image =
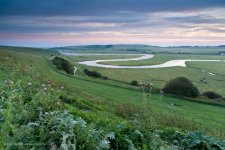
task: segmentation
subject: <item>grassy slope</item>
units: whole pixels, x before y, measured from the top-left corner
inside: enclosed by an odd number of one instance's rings
[[[135,88],[132,88],[128,85],[118,82],[109,81],[95,80],[83,77],[78,75],[77,77],[68,76],[56,71],[47,58],[48,57],[41,57],[34,55],[27,54],[23,53],[24,54],[16,54],[17,58],[20,58],[20,63],[26,63],[27,60],[31,60],[35,67],[36,73],[40,74],[44,80],[52,80],[66,86],[69,91],[75,95],[83,97],[90,102],[94,102],[98,101],[102,103],[106,103],[103,110],[104,113],[99,114],[108,117],[107,111],[114,113],[113,104],[126,103],[132,103],[136,105],[142,104],[142,95],[141,91]],[[193,102],[184,100],[179,98],[168,97],[164,97],[161,102],[158,95],[151,95],[151,104],[156,111],[171,115],[183,116],[189,120],[194,120],[202,124],[199,126],[203,129],[204,128],[208,128],[212,130],[216,129],[220,129],[225,130],[224,126],[225,120],[225,111],[224,107],[221,107],[203,104]],[[168,105],[172,101],[180,106],[174,106]],[[1,57],[4,52],[5,55],[5,52],[0,51]]]

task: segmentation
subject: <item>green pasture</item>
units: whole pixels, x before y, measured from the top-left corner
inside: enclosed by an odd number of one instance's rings
[[[156,87],[161,88],[170,80],[180,76],[184,76],[188,78],[197,86],[198,86],[201,92],[207,91],[211,90],[219,93],[224,96],[225,86],[225,62],[212,62],[187,62],[187,67],[173,67],[167,68],[145,69],[115,69],[109,68],[91,67],[83,65],[77,65],[81,68],[87,68],[98,71],[104,75],[111,79],[130,83],[133,80],[137,80],[138,82],[153,83]],[[104,64],[117,65],[132,65],[136,66],[139,65],[151,65],[163,63],[170,60],[181,59],[189,59],[220,60],[225,60],[225,56],[211,55],[201,55],[167,54],[156,54],[154,58],[143,60],[138,61],[116,62],[104,62]],[[106,59],[115,59],[117,56],[86,56],[87,60]],[[70,57],[72,61],[78,62],[85,60],[77,57]],[[207,82],[202,82],[203,79],[206,79]],[[117,58],[123,58],[122,56]],[[216,75],[209,74],[211,73]]]

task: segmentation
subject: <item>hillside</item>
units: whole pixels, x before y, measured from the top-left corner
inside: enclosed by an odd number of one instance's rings
[[[107,75],[110,79],[107,80],[87,77],[83,72],[83,68],[90,68],[78,64],[73,58],[62,56],[55,50],[9,47],[0,46],[0,84],[1,106],[1,130],[0,149],[49,149],[55,147],[62,149],[151,149],[163,149],[182,148],[189,149],[206,147],[220,149],[225,148],[224,140],[225,134],[225,108],[223,104],[209,101],[194,100],[166,95],[160,95],[156,92],[148,93],[144,92],[138,87],[131,86],[128,82],[122,82],[121,80],[111,79],[110,72],[102,71],[102,75]],[[70,61],[70,63],[77,66],[78,70],[75,76],[66,74],[64,71],[56,69],[52,62],[52,56],[58,56]],[[87,52],[90,49],[98,49],[102,47],[87,47]],[[146,46],[136,47],[141,52]],[[105,48],[116,50],[109,46],[108,47],[102,46]],[[77,48],[78,52],[81,47]],[[73,46],[70,50],[74,50]]]
[[[209,54],[219,55],[224,52],[225,52],[225,49],[223,45],[219,46],[185,46],[163,47],[146,45],[134,44],[126,44],[122,45],[92,45],[80,46],[76,46],[60,47],[52,48],[50,49],[57,50],[65,50],[75,52],[91,52],[98,53],[96,52],[113,53],[152,53],[150,54],[157,53],[164,53],[168,54],[169,53],[188,54],[202,54],[211,55]]]

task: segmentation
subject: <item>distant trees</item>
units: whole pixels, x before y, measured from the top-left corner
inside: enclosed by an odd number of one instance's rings
[[[74,70],[74,66],[68,61],[60,57],[55,57],[55,59],[54,57],[52,61],[53,63],[56,67],[56,68],[60,70],[64,70],[67,74],[72,74],[73,76]]]
[[[199,95],[199,91],[197,87],[193,85],[191,81],[188,79],[184,77],[179,77],[177,78],[176,78],[168,82],[163,89],[164,92],[170,94],[178,95],[183,96],[195,98],[196,97]]]
[[[84,69],[84,72],[87,76],[97,78],[101,78],[102,76],[99,72],[86,69]]]
[[[83,71],[87,76],[95,78],[103,78],[101,79],[107,80],[108,78],[109,77],[103,76],[102,75],[102,74],[96,71],[93,71],[88,69],[84,69],[84,71]]]
[[[136,80],[132,80],[134,81],[131,81],[131,85],[134,86],[138,86],[138,82]]]
[[[203,96],[205,96],[209,98],[210,99],[215,99],[222,98],[222,96],[217,93],[216,93],[212,91],[207,91],[203,93]]]

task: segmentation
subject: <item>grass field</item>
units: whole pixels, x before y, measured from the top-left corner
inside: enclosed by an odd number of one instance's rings
[[[31,49],[28,54],[26,51],[17,51],[15,47],[13,51],[5,47],[0,50],[1,61],[0,68],[0,79],[1,81],[0,88],[3,84],[4,80],[10,78],[9,72],[13,73],[19,71],[20,73],[15,80],[24,80],[30,78],[39,82],[46,82],[51,81],[52,84],[56,86],[65,86],[65,92],[76,100],[75,104],[67,105],[63,106],[71,111],[70,112],[76,116],[80,116],[91,123],[97,120],[104,120],[106,124],[108,120],[122,122],[130,118],[123,118],[117,113],[121,114],[121,108],[125,113],[134,115],[136,108],[145,108],[146,102],[150,112],[148,115],[151,121],[150,122],[146,120],[146,123],[154,123],[157,127],[162,129],[170,127],[171,128],[177,128],[182,131],[186,131],[199,130],[209,135],[213,135],[217,137],[224,137],[225,129],[225,106],[215,105],[192,101],[187,99],[170,96],[164,96],[162,97],[158,94],[153,94],[148,98],[144,95],[144,100],[142,90],[138,87],[134,87],[122,81],[131,81],[135,76],[146,81],[149,81],[146,76],[155,77],[155,80],[160,79],[165,79],[169,80],[171,76],[179,76],[180,73],[190,76],[195,76],[197,69],[187,68],[174,68],[174,70],[166,69],[146,70],[136,71],[138,70],[120,69],[113,69],[91,68],[97,70],[109,77],[115,77],[116,80],[109,80],[95,79],[84,76],[82,72],[83,68],[90,68],[81,65],[76,76],[68,75],[63,72],[56,69],[49,58],[51,54],[58,55],[60,54],[56,52],[46,52],[44,51],[38,54]],[[163,85],[166,81],[154,81],[154,83],[159,83],[158,86]],[[201,88],[209,89],[209,85],[196,84],[202,86]],[[88,57],[89,60],[101,58],[99,55],[94,57]],[[219,85],[211,88],[217,88],[219,92],[219,86],[223,89],[222,84],[216,83]],[[200,68],[204,66],[204,63],[201,63],[196,67]],[[78,61],[86,59],[86,57],[80,57]],[[170,77],[164,78],[165,74],[170,74]],[[118,58],[125,58],[131,56],[121,56]],[[199,71],[202,76],[206,76],[203,72]],[[110,56],[102,56],[105,58],[113,58]],[[191,63],[187,66],[195,65],[195,63]],[[223,67],[219,62],[217,66]],[[69,58],[71,61],[77,58]],[[213,68],[210,64],[208,69]],[[10,70],[11,65],[14,69]],[[221,72],[215,68],[215,71]],[[8,69],[4,66],[8,65]],[[113,56],[115,59],[117,56]],[[176,105],[171,105],[172,103]]]
[[[127,82],[131,82],[132,80],[136,80],[140,82],[146,82],[144,83],[152,82],[156,87],[161,88],[170,80],[180,76],[184,76],[190,79],[195,85],[199,87],[200,91],[202,92],[210,90],[220,93],[222,95],[224,95],[225,87],[224,85],[225,81],[225,62],[187,62],[187,68],[179,67],[166,68],[154,69],[111,69],[95,67],[90,67],[82,65],[77,65],[81,68],[89,68],[93,70],[97,70],[105,76],[109,77],[110,79]],[[181,59],[198,59],[221,60],[225,60],[225,56],[211,55],[195,55],[173,54],[156,54],[154,58],[150,59],[142,60],[138,61],[116,62],[104,62],[104,64],[117,65],[129,65],[133,66],[142,65],[151,65],[163,63],[170,60]],[[82,56],[82,58],[78,56],[74,57],[70,57],[71,61],[78,62],[86,60],[107,59],[114,59],[118,56]],[[201,80],[206,79],[208,83],[202,83]],[[130,56],[121,56],[117,58],[127,58]],[[208,74],[212,73],[216,75]]]

